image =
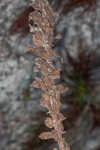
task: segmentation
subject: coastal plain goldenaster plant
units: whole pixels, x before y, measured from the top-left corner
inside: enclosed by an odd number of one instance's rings
[[[68,150],[70,149],[68,144],[66,143],[64,137],[63,139],[64,128],[62,122],[65,118],[61,112],[60,111],[61,104],[60,100],[60,96],[67,88],[66,89],[61,85],[56,85],[54,81],[55,79],[59,79],[60,78],[60,74],[61,68],[58,67],[58,68],[54,66],[52,59],[53,56],[58,57],[58,56],[55,51],[52,50],[52,43],[54,39],[53,37],[54,23],[54,16],[55,14],[52,9],[51,9],[47,0],[33,0],[32,2],[32,6],[33,4],[35,11],[30,14],[29,19],[30,32],[34,33],[33,34],[32,38],[34,42],[35,46],[29,46],[28,48],[29,50],[34,52],[34,53],[37,57],[35,63],[35,67],[34,71],[37,72],[41,72],[42,75],[41,78],[37,77],[35,77],[35,81],[33,81],[32,86],[36,88],[41,88],[42,92],[42,100],[41,104],[42,106],[47,108],[49,112],[48,112],[50,116],[45,120],[45,124],[47,127],[52,129],[51,132],[44,132],[40,134],[40,138],[43,139],[53,139],[58,142],[59,148],[61,150]],[[57,148],[54,148],[54,150],[57,150]]]

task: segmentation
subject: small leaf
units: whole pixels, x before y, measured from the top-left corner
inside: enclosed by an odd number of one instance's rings
[[[50,104],[49,99],[49,95],[47,94],[43,94],[41,104],[40,103],[41,106],[49,108]]]
[[[61,34],[57,34],[55,38],[58,40],[62,38]]]
[[[46,139],[52,139],[53,137],[52,132],[45,132],[41,133],[39,137],[42,139],[48,140]]]
[[[54,124],[53,126],[53,121],[49,116],[45,121],[46,126],[50,128],[53,128]]]
[[[45,132],[41,133],[39,137],[42,139],[46,139],[44,140],[50,139],[54,139],[55,141],[59,141],[59,137],[57,132],[54,130],[50,131],[52,132]]]
[[[36,88],[40,88],[40,85],[37,81],[33,81],[32,84],[33,87]]]

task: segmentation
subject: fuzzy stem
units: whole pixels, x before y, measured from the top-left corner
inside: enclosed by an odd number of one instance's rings
[[[36,72],[40,72],[42,73],[42,77],[41,78],[35,77],[35,81],[32,84],[33,86],[37,88],[41,88],[42,92],[42,100],[41,104],[42,106],[47,108],[49,112],[50,117],[48,117],[45,121],[46,126],[53,129],[52,130],[51,132],[44,132],[40,134],[40,138],[45,139],[53,139],[58,142],[59,148],[61,150],[68,150],[70,149],[68,145],[66,143],[62,135],[64,132],[64,128],[62,122],[66,118],[59,112],[61,105],[60,98],[60,94],[64,92],[66,89],[61,85],[55,85],[54,80],[58,78],[60,78],[60,68],[54,67],[52,60],[52,56],[53,56],[57,57],[58,55],[52,49],[53,34],[54,24],[54,13],[52,9],[51,9],[47,0],[33,0],[33,5],[35,9],[35,11],[30,14],[29,18],[29,22],[31,22],[30,27],[30,32],[33,32],[33,40],[35,44],[35,46],[31,46],[30,45],[29,50],[33,51],[36,56],[38,56],[38,57],[35,62],[35,70]]]

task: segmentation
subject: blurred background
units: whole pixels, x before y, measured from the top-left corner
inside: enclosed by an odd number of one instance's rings
[[[54,18],[55,22],[54,37],[59,33],[61,34],[61,39],[56,39],[53,44],[53,50],[56,50],[64,61],[61,65],[62,67],[60,83],[69,88],[67,92],[61,95],[61,99],[62,103],[61,111],[67,119],[64,122],[64,127],[66,132],[64,136],[71,147],[71,150],[100,150],[100,1],[98,0],[49,0],[50,4],[54,10],[59,15]],[[31,83],[36,75],[34,72],[34,61],[36,57],[35,55],[27,50],[27,47],[34,44],[32,40],[32,35],[29,31],[28,20],[29,13],[35,10],[31,6],[31,0],[0,0],[0,150],[39,150],[52,149],[56,143],[52,140],[40,140],[38,137],[41,132],[49,130],[44,124],[47,114],[46,115],[47,110],[46,110],[40,106],[41,96],[42,95],[41,90],[31,87]]]

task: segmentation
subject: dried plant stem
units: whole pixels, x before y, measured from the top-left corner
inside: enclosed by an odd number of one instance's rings
[[[35,9],[35,11],[31,13],[29,17],[30,27],[30,31],[34,33],[33,36],[33,40],[35,44],[35,46],[30,46],[28,49],[34,52],[35,55],[39,57],[37,59],[36,57],[35,66],[35,72],[40,72],[42,73],[42,77],[41,78],[35,77],[35,81],[31,85],[37,88],[41,88],[42,92],[42,100],[41,104],[42,106],[47,108],[49,112],[47,112],[51,115],[45,121],[46,126],[53,129],[52,130],[51,132],[44,132],[40,134],[40,138],[43,139],[53,139],[58,142],[59,148],[61,150],[68,150],[70,149],[68,145],[65,141],[62,135],[64,132],[64,128],[62,122],[65,118],[60,112],[59,110],[61,106],[60,98],[60,94],[64,92],[66,89],[61,85],[55,85],[54,80],[58,78],[60,78],[60,68],[54,67],[53,63],[52,62],[52,56],[58,57],[58,56],[54,50],[53,52],[51,48],[52,46],[53,36],[54,22],[53,18],[54,14],[53,10],[50,7],[47,0],[33,0],[33,5]],[[54,150],[57,150],[55,147]]]

